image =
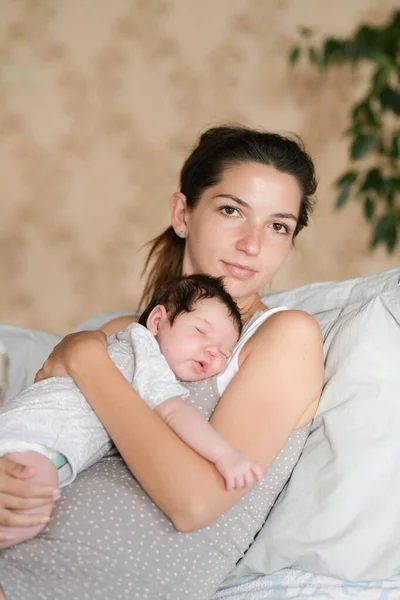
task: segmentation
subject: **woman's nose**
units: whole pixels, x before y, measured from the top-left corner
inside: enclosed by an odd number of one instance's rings
[[[237,248],[243,251],[249,255],[255,255],[259,254],[262,244],[263,229],[254,225],[248,225],[239,240],[237,244]]]

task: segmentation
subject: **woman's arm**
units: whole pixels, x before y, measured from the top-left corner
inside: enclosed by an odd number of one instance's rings
[[[131,471],[151,497],[181,531],[188,531],[202,527],[214,520],[239,500],[245,492],[241,490],[227,492],[222,478],[213,465],[189,448],[141,399],[111,361],[99,339],[87,339],[84,344],[77,341],[65,346],[65,363],[69,372],[105,426]],[[241,351],[240,369],[220,401],[210,421],[215,429],[231,444],[261,464],[264,471],[268,469],[305,413],[318,403],[323,381],[323,359],[321,335],[317,324],[310,316],[299,311],[284,311],[271,316]]]
[[[263,474],[260,466],[243,453],[232,447],[215,429],[203,415],[193,406],[178,397],[173,397],[158,405],[154,410],[182,440],[199,454],[214,464],[218,471],[224,478],[228,490],[250,487],[262,479]]]
[[[125,329],[133,322],[137,322],[139,317],[132,315],[128,316],[118,317],[110,321],[103,325],[100,329],[102,331],[108,336],[112,334]]]
[[[35,474],[34,470],[6,458],[0,456],[0,542],[6,539],[7,532],[1,530],[1,527],[31,527],[39,525],[44,514],[27,514],[22,511],[48,505],[50,501],[54,501],[58,496],[57,488],[32,483],[32,478]],[[66,337],[58,346],[63,348],[67,340],[67,345],[85,340],[95,340],[106,348],[106,336],[127,327],[133,321],[138,319],[132,315],[131,317],[120,317],[105,324],[101,329],[106,333],[98,332],[81,332]],[[49,365],[44,365],[36,375],[35,382],[53,375],[67,375],[62,352],[55,351]]]

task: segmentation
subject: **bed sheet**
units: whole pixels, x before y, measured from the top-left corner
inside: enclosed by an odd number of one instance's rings
[[[242,577],[237,579],[229,578],[219,589],[212,600],[304,600],[310,598],[314,600],[348,600],[352,598],[363,600],[400,600],[400,582],[387,581],[351,582],[312,574],[295,569],[285,569],[269,575],[254,575]]]

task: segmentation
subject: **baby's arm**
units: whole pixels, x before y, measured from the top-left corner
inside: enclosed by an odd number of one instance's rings
[[[250,487],[256,482],[261,480],[263,474],[260,466],[245,454],[233,448],[208,422],[196,409],[175,396],[158,405],[154,410],[175,432],[184,442],[205,458],[214,463],[217,469],[224,478],[228,490]]]

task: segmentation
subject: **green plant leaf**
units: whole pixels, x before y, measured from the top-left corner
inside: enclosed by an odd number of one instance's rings
[[[364,214],[367,220],[371,221],[374,215],[375,209],[375,201],[372,197],[368,196],[366,196],[364,200]]]
[[[395,11],[397,12],[394,12],[392,21],[390,25],[390,29],[391,27],[394,31],[399,32],[400,30],[400,11]]]
[[[340,187],[344,185],[352,185],[356,180],[359,174],[358,171],[352,170],[353,171],[348,171],[341,176],[335,183],[337,187]]]
[[[393,15],[393,19],[391,25],[393,27],[399,30],[400,30],[400,11],[396,11]]]
[[[382,29],[385,39],[384,47],[387,55],[394,57],[398,54],[399,47],[400,33],[400,11],[396,11],[398,12],[393,13],[393,20]]]
[[[400,175],[396,175],[398,176],[393,176],[390,178],[391,184],[392,185],[395,192],[399,192],[400,194]]]
[[[355,182],[358,176],[358,172],[354,171],[348,171],[340,178],[336,182],[336,186],[339,191],[336,201],[336,208],[339,209],[344,206],[347,201],[349,197],[352,186]]]
[[[373,99],[371,95],[369,95],[357,104],[354,107],[351,114],[354,122],[359,126],[367,126],[371,129],[378,129],[381,125],[381,120],[378,112],[372,107],[373,103]]]
[[[351,145],[350,151],[350,155],[352,160],[357,160],[364,157],[368,154],[375,144],[376,140],[376,135],[372,134],[360,134],[356,136]]]
[[[326,68],[332,64],[341,63],[346,57],[346,47],[346,43],[341,40],[337,38],[327,38],[323,44],[322,55],[322,67]],[[346,58],[350,58],[348,54]]]
[[[316,66],[320,66],[320,60],[317,51],[314,47],[309,47],[308,50],[308,55],[310,63],[316,65]]]
[[[335,204],[336,209],[340,209],[345,205],[348,200],[350,191],[350,187],[343,187],[340,191],[336,199],[336,206]]]
[[[385,183],[385,198],[386,204],[390,209],[394,208],[396,196],[398,192],[398,182],[399,178],[394,176],[395,177],[390,177],[386,178]]]
[[[394,134],[392,137],[391,143],[391,147],[389,153],[390,158],[394,160],[399,159],[400,155],[400,149],[399,134]]]
[[[299,59],[301,54],[301,50],[299,46],[296,46],[292,48],[289,55],[289,62],[291,66],[295,65],[298,60]]]
[[[398,230],[397,232],[398,225],[397,221],[393,214],[388,213],[381,216],[377,223],[376,223],[371,242],[371,248],[376,247],[378,243],[382,243],[386,244],[387,248],[391,254],[396,246],[398,237]]]
[[[383,47],[384,37],[381,30],[378,28],[367,25],[362,25],[356,32],[354,39],[354,49],[358,57],[363,58],[379,60],[380,57],[384,54]]]
[[[368,168],[345,172],[336,182],[337,193],[336,204],[337,209],[343,206],[350,200],[360,200],[363,212],[373,231],[371,247],[383,242],[391,253],[400,241],[400,130],[390,116],[400,117],[400,10],[393,12],[389,20],[381,26],[363,24],[352,34],[346,38],[326,37],[320,45],[311,46],[313,31],[305,26],[300,30],[303,38],[310,38],[300,44],[299,54],[307,56],[308,60],[320,70],[325,71],[336,65],[345,63],[356,68],[363,62],[368,62],[372,68],[369,72],[359,72],[366,84],[364,93],[351,108],[348,130],[344,133],[349,137],[349,154],[352,163],[367,158]],[[298,56],[294,56],[294,62],[298,60]],[[359,166],[353,163],[352,168]]]
[[[385,110],[389,109],[398,116],[400,116],[400,94],[398,91],[394,90],[388,86],[385,86],[381,92],[379,96],[382,108]]]
[[[387,157],[387,149],[385,145],[385,142],[382,136],[378,136],[376,147],[376,152],[381,156]]]
[[[375,192],[378,196],[385,193],[385,181],[381,172],[379,168],[376,167],[369,170],[366,175],[363,183],[360,189],[363,192],[367,191],[371,191]]]
[[[353,121],[352,125],[346,130],[344,131],[344,135],[352,137],[355,137],[361,134],[363,130],[363,125],[357,122],[358,121]]]
[[[391,69],[387,65],[383,65],[378,62],[378,66],[372,78],[372,88],[374,93],[376,94],[386,85],[391,72]]]

